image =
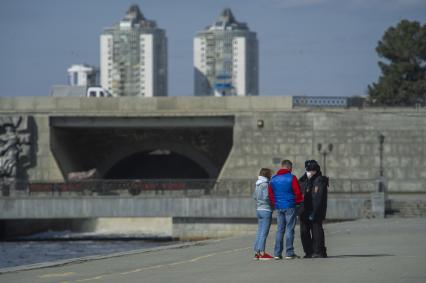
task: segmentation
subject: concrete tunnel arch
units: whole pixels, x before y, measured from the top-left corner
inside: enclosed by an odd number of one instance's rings
[[[107,178],[112,175],[111,172],[115,166],[139,155],[147,155],[151,152],[158,150],[166,150],[171,152],[177,158],[184,162],[187,160],[186,164],[190,165],[192,163],[202,169],[205,173],[202,178],[207,178],[212,179],[217,178],[220,172],[220,168],[204,153],[196,149],[189,145],[175,142],[152,140],[138,145],[137,147],[119,147],[114,150],[108,155],[108,159],[98,167],[99,172],[103,178]]]
[[[233,134],[234,116],[222,116],[134,117],[70,117],[58,116],[49,119],[51,129],[50,146],[53,154],[65,180],[70,172],[81,172],[96,168],[99,173],[99,178],[104,178],[115,164],[126,158],[136,155],[159,150],[166,150],[172,152],[175,157],[182,157],[184,161],[195,166],[190,168],[202,168],[206,173],[207,178],[216,179],[219,175],[227,159],[233,145]]]

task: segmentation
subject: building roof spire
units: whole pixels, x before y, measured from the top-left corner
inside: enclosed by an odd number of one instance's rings
[[[231,23],[235,23],[236,21],[230,8],[229,7],[225,7],[227,8],[224,8],[220,15],[218,19],[219,22],[220,20],[229,24]]]
[[[145,20],[145,18],[141,12],[138,5],[136,4],[132,4],[134,5],[131,5],[124,18],[126,20],[128,20],[134,22],[140,22]]]
[[[138,4],[134,4],[130,6],[130,7],[123,18],[120,22],[120,27],[124,28],[126,29],[135,27],[146,28],[154,28],[157,26],[156,25],[155,21],[150,20],[146,19],[140,10]]]
[[[214,24],[208,27],[207,29],[212,30],[248,30],[248,28],[246,24],[245,23],[241,23],[236,20],[230,8],[226,6],[222,11],[216,20]]]

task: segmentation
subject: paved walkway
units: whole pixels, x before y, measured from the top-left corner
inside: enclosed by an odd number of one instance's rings
[[[151,251],[81,262],[46,268],[0,274],[0,282],[30,282],[34,283],[43,282],[109,282],[113,283],[138,282],[186,282],[245,282],[337,282],[426,282],[426,218],[410,219],[363,220],[354,222],[335,223],[326,225],[326,242],[330,258],[324,259],[302,259],[261,262],[252,260],[251,247],[254,235],[231,238],[171,248],[164,248]],[[302,254],[298,231],[295,242],[296,252]],[[273,233],[268,240],[268,250],[272,251]]]

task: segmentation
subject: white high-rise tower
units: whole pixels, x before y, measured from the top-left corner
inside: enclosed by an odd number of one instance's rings
[[[98,83],[99,70],[94,67],[90,66],[86,64],[74,64],[67,70],[68,72],[68,77],[69,85],[72,86],[87,86],[89,87],[98,85],[99,81]]]
[[[157,28],[155,21],[147,20],[142,14],[137,5],[132,5],[123,19],[117,24],[110,28],[105,29],[100,38],[100,54],[101,86],[115,96],[140,96],[144,97],[161,96],[167,96],[167,39],[164,30]]]
[[[215,95],[220,96],[235,95],[239,96],[258,95],[259,84],[258,81],[258,41],[256,37],[256,33],[250,31],[245,23],[240,23],[236,21],[230,9],[228,8],[223,10],[221,14],[213,25],[209,26],[204,30],[198,33],[194,39],[194,95],[201,96]]]

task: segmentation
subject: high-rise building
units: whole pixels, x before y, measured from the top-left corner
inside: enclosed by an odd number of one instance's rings
[[[100,38],[100,54],[101,86],[115,96],[139,96],[143,97],[162,96],[167,96],[167,40],[164,29],[158,29],[155,21],[147,20],[142,14],[137,5],[132,5],[129,9],[124,18],[117,24],[110,28],[105,29]]]
[[[99,70],[97,68],[90,66],[86,64],[75,64],[69,67],[68,70],[68,77],[69,85],[72,86],[85,86],[89,87],[98,85]]]
[[[237,22],[229,8],[225,8],[215,22],[204,30],[198,33],[194,39],[194,94],[197,96],[204,96],[213,95],[220,96],[235,95],[239,96],[258,95],[258,41],[255,32],[250,31],[246,23]]]

